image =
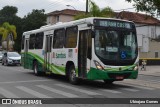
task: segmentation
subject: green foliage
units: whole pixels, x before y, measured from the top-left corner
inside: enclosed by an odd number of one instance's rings
[[[76,20],[89,17],[113,17],[114,16],[113,11],[110,7],[107,7],[101,10],[95,3],[96,2],[90,1],[89,6],[89,10],[91,11],[87,14],[84,13],[76,15],[74,18]]]
[[[43,12],[45,12],[43,8],[42,10],[34,10],[30,13],[28,13],[28,15],[24,17],[23,22],[23,31],[27,31],[37,29],[44,25],[46,25],[46,19],[47,17],[45,13]]]
[[[0,29],[0,33],[2,37],[2,41],[0,42],[5,41],[7,41],[7,51],[9,48],[9,41],[14,41],[12,40],[17,38],[17,36],[16,27],[14,25],[10,25],[8,22],[4,22],[1,26]],[[12,47],[14,46],[12,45],[11,45]],[[10,39],[8,38],[11,37]],[[4,46],[3,45],[3,47],[4,47]],[[11,48],[10,47],[10,49],[11,49]]]
[[[155,14],[159,15],[160,13],[160,0],[125,0],[129,2],[134,2],[134,5],[133,5],[136,9],[137,11],[141,11],[149,13],[152,15],[156,15]]]
[[[18,11],[17,7],[11,6],[7,6],[3,7],[3,8],[0,12],[0,16],[5,16],[3,17],[7,16],[7,17],[11,16],[16,15],[16,14]]]
[[[8,22],[4,22],[0,28],[0,33],[3,37],[1,38],[4,40],[6,40],[9,34],[12,34],[15,40],[17,38],[16,27],[14,25],[10,25]]]
[[[1,25],[5,22],[7,22],[11,25],[15,25],[17,34],[17,39],[15,41],[14,49],[19,52],[20,52],[20,48],[21,50],[20,46],[22,33],[23,32],[22,29],[22,19],[15,14],[19,11],[18,10],[17,7],[11,6],[7,6],[3,7],[0,11],[0,25]]]
[[[11,6],[7,6],[3,7],[0,11],[0,25],[6,26],[5,27],[5,28],[1,26],[0,29],[0,36],[3,36],[2,40],[3,39],[5,39],[8,34],[8,32],[9,31],[12,29],[12,34],[17,36],[14,36],[14,39],[17,38],[15,41],[14,50],[20,52],[21,50],[21,45],[20,45],[21,43],[22,33],[25,31],[31,30],[39,28],[44,25],[46,24],[46,15],[44,14],[44,10],[34,10],[23,18],[21,18],[16,15],[18,11],[17,7]],[[8,22],[8,24],[6,23],[3,22]],[[15,32],[13,31],[17,31],[17,33]],[[6,29],[7,29],[9,30],[7,31]],[[14,25],[16,26],[11,26]]]

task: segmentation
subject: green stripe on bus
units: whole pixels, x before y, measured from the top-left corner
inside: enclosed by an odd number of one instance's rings
[[[63,74],[64,76],[65,72],[65,67],[57,66],[50,64],[47,62],[46,66],[48,66],[50,71],[51,71],[56,74]],[[44,65],[44,59],[43,59],[39,56],[33,53],[29,52],[26,53],[28,55],[30,55],[36,59],[37,59],[38,62]],[[21,53],[24,54],[26,54],[25,53]]]

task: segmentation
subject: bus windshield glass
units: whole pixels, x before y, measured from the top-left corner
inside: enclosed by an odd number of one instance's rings
[[[137,57],[138,53],[136,33],[135,30],[131,30],[126,28],[121,29],[119,28],[111,28],[111,27],[107,29],[106,27],[99,27],[95,29],[95,52],[96,54],[103,63],[107,65],[113,65],[117,66],[122,65],[129,65],[134,64],[135,61]]]

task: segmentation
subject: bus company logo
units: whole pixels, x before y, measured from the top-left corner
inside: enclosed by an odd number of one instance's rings
[[[56,53],[56,58],[66,58],[66,54],[64,53]]]
[[[11,99],[2,99],[2,104],[11,104]]]

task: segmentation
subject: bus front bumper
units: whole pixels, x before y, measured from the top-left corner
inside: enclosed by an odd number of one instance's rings
[[[87,75],[87,79],[94,80],[108,80],[106,79],[111,80],[112,80],[116,81],[126,79],[136,79],[138,76],[138,70],[134,71],[136,70],[132,70],[118,71],[114,71],[100,70],[95,68],[91,68]]]

